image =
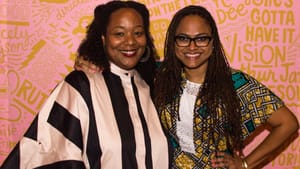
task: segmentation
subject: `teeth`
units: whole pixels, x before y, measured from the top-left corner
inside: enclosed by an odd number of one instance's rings
[[[194,54],[186,54],[187,57],[195,57],[200,56],[200,54],[196,54],[198,53]]]
[[[135,53],[134,49],[133,51],[123,51],[121,52],[127,55],[131,55]]]

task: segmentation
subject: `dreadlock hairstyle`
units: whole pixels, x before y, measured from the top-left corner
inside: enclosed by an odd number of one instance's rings
[[[193,15],[197,15],[205,19],[210,26],[213,40],[213,51],[208,61],[208,66],[203,87],[199,96],[206,104],[207,110],[213,123],[211,126],[202,126],[201,130],[210,133],[210,137],[214,141],[219,138],[215,138],[215,128],[220,121],[218,117],[217,111],[221,110],[225,118],[224,122],[226,125],[220,131],[225,131],[222,133],[218,133],[222,136],[225,136],[229,150],[230,151],[236,151],[242,153],[243,145],[242,141],[241,126],[240,104],[236,94],[231,76],[231,69],[224,52],[219,36],[216,24],[212,16],[204,7],[191,5],[180,10],[176,13],[171,21],[166,34],[164,57],[164,60],[157,73],[156,79],[154,84],[155,88],[154,93],[155,97],[154,102],[159,109],[163,108],[165,105],[170,104],[174,101],[175,97],[180,94],[180,87],[182,79],[181,72],[182,74],[183,65],[176,56],[175,51],[175,36],[176,30],[181,20],[186,16]],[[173,106],[173,110],[177,109]]]
[[[109,64],[109,60],[104,48],[101,38],[101,36],[106,36],[107,28],[110,21],[110,16],[116,11],[123,8],[130,8],[136,10],[141,16],[143,20],[144,28],[146,34],[147,44],[147,48],[141,59],[145,60],[137,63],[136,69],[152,89],[153,85],[153,81],[155,69],[156,68],[154,54],[156,54],[152,37],[150,33],[150,27],[149,12],[145,5],[138,2],[132,1],[110,1],[105,4],[101,4],[96,7],[94,11],[94,17],[91,23],[88,27],[86,37],[81,43],[77,51],[78,55],[83,57],[86,60],[104,69],[110,69]]]

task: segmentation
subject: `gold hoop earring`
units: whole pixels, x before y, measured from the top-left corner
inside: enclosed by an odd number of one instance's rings
[[[141,58],[139,62],[144,62],[148,61],[149,57],[150,59],[151,50],[150,52],[150,47],[148,46],[146,46],[145,51],[142,58]]]

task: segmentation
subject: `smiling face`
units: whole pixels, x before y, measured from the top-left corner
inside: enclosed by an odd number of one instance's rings
[[[103,43],[108,56],[112,62],[121,68],[128,70],[134,68],[139,61],[143,54],[145,50],[146,44],[146,36],[142,17],[136,10],[129,8],[122,8],[112,13],[110,17],[110,21],[107,27],[106,35],[102,37]]]
[[[205,74],[208,64],[208,60],[212,53],[213,47],[213,39],[209,39],[212,37],[210,25],[201,17],[197,15],[186,15],[180,22],[176,30],[175,37],[180,37],[178,40],[181,41],[188,40],[189,38],[193,38],[193,41],[190,42],[189,46],[184,47],[180,46],[175,42],[175,53],[177,57],[183,64],[186,72],[196,71],[200,73]],[[195,43],[196,43],[202,47],[198,47]],[[207,46],[202,43],[208,43]],[[181,37],[187,37],[186,39]]]

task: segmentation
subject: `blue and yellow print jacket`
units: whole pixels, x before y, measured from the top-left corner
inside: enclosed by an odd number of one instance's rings
[[[163,107],[159,110],[160,118],[164,128],[167,132],[170,140],[174,149],[172,169],[210,169],[210,161],[217,147],[213,144],[209,144],[209,139],[206,140],[208,133],[201,132],[201,123],[208,123],[204,125],[210,125],[208,120],[201,120],[206,116],[207,117],[205,106],[201,102],[201,97],[196,99],[193,118],[193,131],[194,139],[195,155],[181,150],[176,132],[176,123],[178,118],[179,102],[181,95],[178,95],[173,101],[173,102]],[[258,127],[264,123],[272,114],[275,111],[284,105],[283,101],[265,86],[249,75],[241,71],[236,70],[232,70],[232,79],[234,83],[234,87],[240,100],[242,121],[242,136],[244,140]],[[223,151],[227,151],[226,143],[226,139],[219,136],[218,137],[217,149]],[[183,80],[181,90],[183,90],[186,80]],[[202,139],[203,136],[204,142]]]

